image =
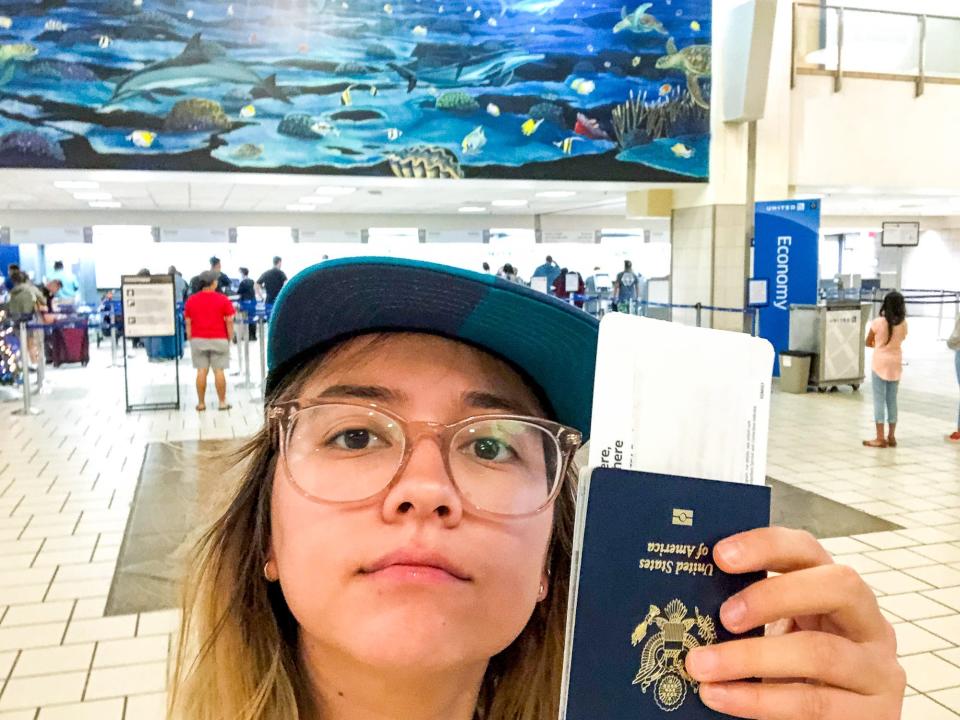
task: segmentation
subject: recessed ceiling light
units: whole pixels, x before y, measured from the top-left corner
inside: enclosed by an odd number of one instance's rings
[[[99,188],[99,183],[94,181],[54,181],[54,186],[60,189],[69,190],[93,190]]]
[[[322,196],[342,196],[351,194],[356,192],[356,188],[352,187],[328,186],[321,186],[315,189],[315,194]]]
[[[286,206],[286,210],[293,212],[307,212],[313,210],[315,206],[301,203],[297,204],[290,204]]]
[[[121,202],[115,201],[94,201],[89,203],[90,208],[107,209],[114,209],[123,207]]]
[[[458,212],[463,213],[482,213],[486,211],[486,208],[479,206],[463,206],[459,208]]]
[[[524,207],[528,205],[528,201],[521,199],[505,199],[501,200],[494,200],[491,205],[498,207]]]
[[[299,204],[314,205],[318,205],[329,204],[333,202],[334,198],[329,196],[305,196],[300,198]]]
[[[547,199],[560,199],[572,197],[576,195],[576,191],[561,191],[545,191],[536,193],[536,197]]]
[[[87,201],[107,201],[112,200],[113,197],[111,193],[105,192],[82,192],[78,193],[74,193],[73,196],[76,200]]]

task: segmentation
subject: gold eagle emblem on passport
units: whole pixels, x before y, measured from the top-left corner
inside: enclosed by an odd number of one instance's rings
[[[640,686],[644,695],[652,685],[654,701],[661,710],[671,712],[681,707],[687,698],[688,686],[694,693],[698,692],[699,684],[688,675],[684,667],[686,654],[693,648],[713,644],[717,641],[716,627],[712,617],[701,615],[698,608],[694,608],[694,616],[689,618],[686,606],[678,599],[674,599],[661,611],[659,607],[651,604],[647,616],[635,629],[631,637],[632,646],[636,647],[646,639],[641,651],[641,664],[633,683]],[[648,632],[653,627],[659,629],[647,638]],[[696,625],[696,635],[691,632]]]

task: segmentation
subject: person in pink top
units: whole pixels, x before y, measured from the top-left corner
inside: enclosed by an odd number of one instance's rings
[[[902,371],[902,344],[907,335],[906,307],[903,295],[894,290],[885,296],[879,317],[872,322],[866,341],[866,346],[874,348],[872,363],[872,380],[876,434],[875,439],[862,441],[864,446],[877,448],[896,447],[897,443],[895,435],[897,420],[897,393]],[[888,434],[884,435],[884,423],[885,419],[889,429]]]

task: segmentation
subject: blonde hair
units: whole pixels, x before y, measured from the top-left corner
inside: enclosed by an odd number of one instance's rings
[[[183,612],[169,703],[168,720],[318,720],[322,717],[297,654],[298,627],[277,583],[268,583],[263,576],[270,539],[270,501],[278,451],[278,441],[265,426],[239,451],[240,480],[228,506],[197,542],[184,585]],[[558,715],[575,499],[576,469],[571,466],[554,507],[553,531],[547,559],[551,579],[548,599],[538,604],[524,629],[510,646],[491,659],[478,696],[477,720],[540,720]],[[306,381],[323,362],[329,361],[335,350],[290,374],[276,393],[276,400],[295,397]]]

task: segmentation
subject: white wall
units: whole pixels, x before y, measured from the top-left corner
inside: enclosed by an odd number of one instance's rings
[[[915,98],[912,83],[844,78],[842,91],[834,94],[831,77],[799,76],[793,96],[791,184],[801,186],[877,187],[914,192],[918,189],[931,188],[960,192],[960,139],[960,86],[929,84],[923,97]]]

